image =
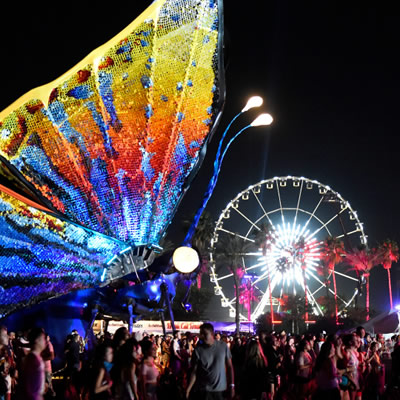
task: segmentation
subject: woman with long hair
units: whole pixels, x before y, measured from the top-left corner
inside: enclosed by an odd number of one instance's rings
[[[344,378],[348,380],[349,384],[347,389],[349,393],[350,400],[360,400],[361,396],[359,382],[359,362],[357,348],[357,339],[355,335],[351,334],[348,334],[343,337],[343,341],[344,347],[343,355],[345,362],[345,369],[343,373]]]
[[[114,399],[113,395],[111,390],[113,383],[110,376],[110,371],[113,365],[112,363],[113,359],[113,349],[110,345],[104,344],[96,349],[95,359],[94,360],[92,369],[94,380],[91,386],[91,399],[96,400],[110,400]]]
[[[120,350],[121,356],[118,363],[114,366],[113,371],[114,371],[113,376],[115,380],[115,396],[116,400],[139,400],[138,391],[138,372],[142,354],[140,346],[136,339],[130,337],[122,346]]]
[[[365,393],[362,394],[368,399],[377,399],[381,397],[384,391],[385,377],[385,371],[378,352],[379,346],[377,342],[372,342],[369,349],[366,361],[368,370],[366,377],[365,383]]]
[[[298,398],[305,400],[311,398],[311,387],[312,369],[313,365],[312,358],[309,352],[311,348],[309,341],[303,338],[299,343],[297,348],[295,361],[296,365],[296,393]]]
[[[314,397],[315,400],[340,400],[341,398],[339,388],[338,373],[336,368],[335,353],[335,346],[330,342],[324,342],[321,347],[319,354],[317,357],[315,367],[316,377],[317,391]]]
[[[148,340],[143,340],[141,345],[143,354],[143,360],[140,367],[139,382],[140,389],[141,395],[141,399],[146,400],[157,400],[157,387],[159,375],[159,372],[154,362],[157,354],[157,349],[155,344]]]
[[[243,368],[242,389],[242,400],[262,399],[263,393],[267,393],[267,378],[268,374],[267,365],[267,360],[263,353],[260,343],[253,339],[248,343],[245,361]]]

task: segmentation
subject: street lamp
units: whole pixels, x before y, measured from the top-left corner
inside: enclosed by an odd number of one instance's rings
[[[265,126],[272,124],[273,119],[270,114],[264,113],[260,115],[250,124],[243,128],[231,138],[221,154],[223,142],[229,129],[234,121],[241,115],[252,108],[261,106],[263,102],[262,98],[258,96],[253,96],[248,101],[246,105],[230,122],[224,132],[220,140],[214,164],[214,171],[204,195],[202,204],[198,210],[183,242],[185,246],[190,244],[193,236],[201,216],[212,194],[217,182],[222,162],[228,149],[234,140],[242,133],[250,127]]]

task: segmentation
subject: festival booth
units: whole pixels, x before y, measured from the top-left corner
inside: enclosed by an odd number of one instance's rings
[[[163,334],[163,329],[161,321],[153,320],[142,320],[133,324],[132,329],[134,333],[138,332],[150,334],[161,335]],[[102,333],[106,330],[113,335],[117,329],[124,326],[124,327],[128,328],[128,324],[127,324],[122,321],[117,321],[113,320],[108,322],[107,327],[105,321],[101,320],[96,320],[94,325],[93,330],[95,334]],[[199,333],[199,329],[203,322],[197,321],[175,321],[175,330],[183,332]],[[165,321],[165,327],[167,332],[170,333],[172,332],[172,326],[170,321]]]
[[[163,334],[163,329],[161,321],[153,320],[140,320],[133,324],[132,329],[133,332],[138,332],[150,334],[161,335]],[[113,335],[117,329],[123,326],[128,328],[128,325],[122,321],[118,321],[112,320],[107,323],[103,320],[96,320],[93,326],[93,332],[96,334],[103,334],[106,330]],[[200,326],[204,323],[200,321],[175,321],[175,330],[183,332],[189,332],[199,334]],[[233,334],[236,330],[236,324],[231,322],[209,321],[214,327],[215,332]],[[241,332],[253,332],[254,328],[252,322],[241,322]],[[172,333],[172,326],[170,321],[165,321],[165,328],[168,333]]]

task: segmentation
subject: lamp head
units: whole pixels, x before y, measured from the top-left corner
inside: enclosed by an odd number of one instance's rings
[[[253,96],[248,100],[246,105],[242,110],[242,112],[245,112],[252,108],[256,107],[260,107],[263,103],[263,99],[259,96]]]
[[[262,113],[264,114],[260,114],[250,125],[253,127],[260,126],[266,126],[270,125],[273,121],[273,119],[271,115],[267,113]]]
[[[198,266],[200,262],[199,256],[196,250],[190,247],[186,246],[181,246],[176,249],[173,254],[173,263],[176,269],[180,272],[186,274],[193,272]]]

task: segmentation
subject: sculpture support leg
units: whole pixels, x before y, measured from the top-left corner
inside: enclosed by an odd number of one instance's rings
[[[86,330],[84,340],[85,347],[88,340],[90,331],[92,330],[96,317],[98,313],[98,310],[99,309],[95,308],[92,310],[91,321],[87,329]]]
[[[133,329],[133,308],[132,304],[129,304],[128,307],[129,316],[129,320],[128,327],[129,333],[131,336]]]
[[[172,305],[170,300],[168,288],[166,284],[164,282],[161,286],[165,296],[165,301],[168,308],[170,317],[171,325],[173,333],[177,332],[176,331],[174,320],[174,317],[172,309]]]
[[[164,313],[164,312],[162,309],[160,312],[160,316],[162,325],[163,332],[164,338],[166,334],[165,318]]]

